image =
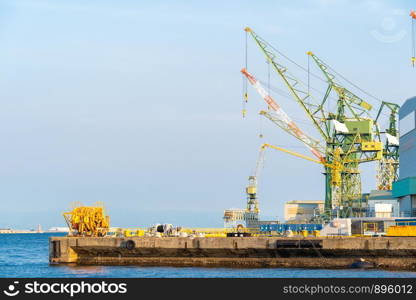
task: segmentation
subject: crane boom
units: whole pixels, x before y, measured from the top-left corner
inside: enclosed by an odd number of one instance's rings
[[[333,89],[338,95],[340,100],[341,100],[346,104],[350,111],[354,116],[355,118],[359,119],[363,114],[372,109],[372,105],[371,105],[347,89],[339,84],[335,80],[335,75],[329,72],[330,67],[313,53],[310,51],[306,53],[312,57],[315,62],[326,78],[329,85],[329,90]],[[355,110],[350,106],[355,104]],[[325,97],[328,97],[329,93],[327,92]],[[324,98],[324,103],[326,100]]]
[[[257,91],[272,110],[271,112],[261,111],[260,114],[266,117],[282,129],[290,134],[304,143],[307,148],[311,151],[313,155],[323,162],[325,161],[324,152],[325,154],[325,148],[320,145],[319,142],[302,131],[293,121],[287,114],[275,101],[264,88],[258,80],[244,68],[241,71],[247,78],[250,83]]]
[[[333,189],[333,193],[340,193],[339,189],[341,185],[341,172],[346,171],[351,171],[344,168],[344,164],[341,160],[340,148],[338,148],[335,154],[335,158],[336,158],[333,162],[329,163],[320,161],[302,154],[280,147],[266,143],[262,145],[262,149],[269,148],[287,153],[300,158],[313,162],[320,164],[331,170],[331,181]]]
[[[320,143],[320,142],[309,136],[305,134],[300,136],[299,131],[300,129],[294,126],[290,126],[287,132],[297,139],[303,142],[314,155],[321,161],[325,161],[324,155],[325,149]],[[260,114],[267,118],[285,131],[288,126],[284,122],[282,125],[282,121],[276,116],[276,114],[271,111],[267,111],[261,110]]]
[[[254,172],[254,176],[257,178],[258,178],[262,169],[264,165],[265,155],[264,150],[265,150],[262,146],[259,153],[259,155],[258,159],[256,163],[256,167]]]
[[[284,83],[288,88],[294,98],[303,109],[311,120],[314,126],[325,141],[330,137],[329,133],[329,129],[326,123],[321,121],[326,119],[326,115],[321,105],[317,105],[308,101],[312,97],[309,92],[303,86],[302,82],[288,72],[288,69],[284,66],[276,62],[275,58],[277,55],[269,44],[259,36],[250,28],[246,26],[245,31],[251,36],[262,51],[268,61],[282,79]]]
[[[333,167],[332,165],[321,161],[310,157],[287,149],[269,144],[266,143],[262,145],[262,149],[269,148],[287,153],[300,158],[326,166],[330,168],[334,168]]]

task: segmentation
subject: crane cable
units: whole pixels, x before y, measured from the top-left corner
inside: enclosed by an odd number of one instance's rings
[[[308,91],[308,95],[310,95],[310,57],[308,54],[308,66],[307,64],[308,68],[308,72],[307,70],[308,76],[308,85],[307,83]]]
[[[243,92],[242,111],[242,117],[245,118],[246,116],[247,111],[246,108],[246,104],[248,101],[248,91],[247,78],[243,75],[242,74],[243,86]],[[245,32],[245,67],[247,70],[248,62],[248,34],[249,33]]]
[[[415,67],[416,59],[416,28],[415,30],[416,24],[416,12],[415,10],[411,10],[410,16],[412,17],[412,29],[411,27],[412,35],[411,37],[412,41],[412,59],[411,57],[412,66]]]

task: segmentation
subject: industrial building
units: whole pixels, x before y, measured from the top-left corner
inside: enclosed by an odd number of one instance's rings
[[[284,208],[284,214],[285,222],[290,223],[306,223],[310,222],[313,217],[321,213],[323,213],[324,209],[324,200],[305,200],[297,201],[290,201],[285,203]]]
[[[228,209],[224,211],[223,221],[224,219],[224,228],[236,228],[238,225],[243,224],[245,225],[245,212],[247,212],[243,209]]]
[[[400,209],[399,204],[397,198],[393,197],[392,191],[386,190],[373,190],[368,194],[364,194],[364,196],[367,200],[367,217],[384,218],[396,217],[400,217]]]
[[[392,196],[398,198],[401,216],[406,217],[411,217],[416,216],[416,137],[416,96],[407,100],[399,110],[400,138],[400,161],[399,180],[393,183],[393,191]]]

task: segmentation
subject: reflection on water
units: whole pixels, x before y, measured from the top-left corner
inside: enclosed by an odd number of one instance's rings
[[[69,265],[52,265],[49,267],[54,268],[63,268],[60,271],[69,275],[72,274],[72,276],[67,276],[70,277],[86,277],[103,276],[110,271],[103,266],[78,266],[74,264],[72,265],[73,264]]]
[[[161,267],[118,266],[103,266],[99,267],[83,266],[58,266],[61,271],[58,276],[71,277],[144,277],[151,278],[158,277],[167,278],[171,277],[180,278],[196,277],[205,278],[225,277],[234,278],[242,277],[255,278],[299,278],[308,277],[325,278],[340,277],[351,278],[358,277],[362,278],[369,277],[416,277],[416,273],[412,272],[394,272],[379,270],[367,270],[347,269],[335,270],[313,269],[275,269],[271,268],[265,269],[242,269],[220,268]]]
[[[182,278],[197,277],[201,278],[230,277],[268,278],[272,277],[277,278],[327,277],[325,278],[338,277],[409,277],[416,278],[416,272],[394,272],[379,270],[361,270],[357,269],[337,270],[305,269],[241,269],[219,268],[193,268],[185,267],[181,268],[169,267],[150,267],[128,266],[88,266],[66,265],[49,265],[48,260],[48,238],[53,234],[0,234],[0,277],[117,277],[121,278],[128,277],[146,277],[151,278],[158,277],[167,278],[171,277]]]

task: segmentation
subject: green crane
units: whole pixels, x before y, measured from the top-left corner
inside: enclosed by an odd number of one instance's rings
[[[325,166],[325,207],[326,217],[358,215],[362,213],[361,204],[361,180],[358,165],[364,162],[381,159],[382,143],[374,140],[373,130],[374,122],[369,116],[368,112],[373,107],[369,104],[335,81],[335,76],[329,72],[329,67],[319,59],[311,53],[307,53],[312,56],[319,67],[325,75],[328,86],[326,93],[322,100],[316,100],[302,82],[289,72],[287,67],[278,62],[279,53],[267,42],[246,26],[245,31],[252,37],[265,56],[268,62],[278,74],[291,93],[295,100],[305,112],[325,142],[325,161],[330,164],[340,160],[344,162],[341,182],[341,186],[333,186],[331,178],[331,170]],[[324,106],[329,99],[332,89],[338,94],[336,109],[330,112],[325,110]]]

